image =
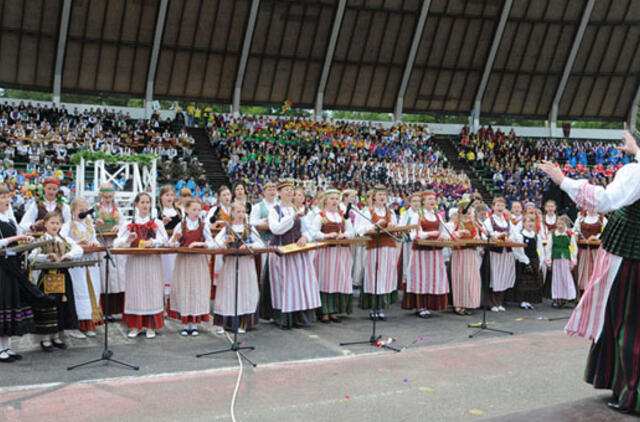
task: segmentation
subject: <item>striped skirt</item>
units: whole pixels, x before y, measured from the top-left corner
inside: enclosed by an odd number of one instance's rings
[[[437,250],[411,250],[409,269],[407,280],[406,292],[420,294],[429,294],[440,295],[449,293],[449,285],[444,257],[441,249]]]
[[[210,292],[209,271],[207,257],[204,255],[195,254],[197,255],[181,254],[175,260],[174,268],[171,277],[171,285],[169,305],[169,316],[184,323],[197,323],[209,320],[210,302],[209,296]]]
[[[311,257],[308,252],[304,252],[285,256],[279,256],[275,254],[270,254],[269,259],[269,265],[271,289],[271,296],[273,308],[283,313],[308,310],[319,308],[321,305],[318,282]]]
[[[314,259],[314,263],[318,280],[319,288],[320,292],[327,293],[340,293],[350,295],[352,292],[352,280],[351,276],[352,260],[350,248],[342,246],[336,246],[317,250]]]
[[[387,294],[397,290],[397,285],[398,279],[397,275],[398,255],[398,249],[395,247],[383,247],[376,249],[371,249],[366,251],[363,291],[365,293]],[[376,255],[377,257],[378,272],[377,285],[377,290],[375,289],[376,277],[375,279],[376,269]]]
[[[601,335],[597,341],[593,344],[589,354],[585,375],[585,380],[596,388],[601,389],[610,389],[618,398],[618,402],[623,408],[639,413],[640,407],[640,261],[635,260],[624,260],[614,279],[606,306],[604,324]]]
[[[162,328],[163,324],[162,317],[164,310],[164,278],[162,260],[160,255],[147,255],[133,256],[127,258],[125,274],[126,273],[125,305],[123,319],[129,328]]]
[[[571,271],[571,264],[570,260],[563,258],[552,260],[552,278],[551,291],[552,299],[569,300],[574,300],[576,297],[576,291],[573,277]]]
[[[480,306],[481,298],[481,279],[478,258],[478,254],[475,248],[466,248],[464,249],[453,249],[451,257],[451,279],[453,306],[464,308],[476,308]]]
[[[221,269],[220,277],[218,282],[214,307],[214,313],[218,315],[229,316],[234,316],[236,312],[235,304],[236,300],[236,259],[239,259],[238,268],[238,282],[237,315],[244,315],[256,313],[258,306],[259,294],[259,290],[254,257],[250,256],[235,257],[229,256],[224,259]]]
[[[515,257],[512,252],[505,252],[501,253],[495,252],[489,252],[490,256],[490,271],[491,275],[490,280],[490,286],[492,291],[501,292],[509,289],[514,286],[516,279]]]
[[[597,248],[593,249],[584,248],[580,248],[578,258],[578,286],[579,290],[585,290],[588,284],[591,274],[593,274],[596,259],[598,250]]]

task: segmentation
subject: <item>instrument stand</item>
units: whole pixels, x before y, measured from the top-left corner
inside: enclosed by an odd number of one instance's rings
[[[468,324],[468,328],[476,328],[478,329],[467,337],[472,338],[486,330],[497,333],[512,335],[514,335],[514,333],[510,331],[491,328],[487,326],[486,316],[487,310],[485,305],[486,299],[486,295],[490,287],[488,285],[485,290],[484,285],[481,291],[482,322],[478,325],[474,324]],[[485,260],[488,256],[489,248],[485,248]]]
[[[70,370],[96,363],[103,361],[111,362],[128,368],[134,370],[139,370],[139,366],[133,365],[126,362],[117,360],[112,357],[114,353],[108,347],[109,320],[103,313],[103,321],[105,329],[104,338],[104,344],[101,357],[74,365],[68,367],[67,369]],[[105,249],[105,255],[104,259],[105,263],[105,276],[106,280],[105,297],[105,308],[109,310],[109,266],[111,262],[115,266],[116,266],[103,235],[99,231],[100,239]]]
[[[375,265],[374,288],[374,293],[375,299],[373,313],[374,311],[374,316],[372,319],[372,334],[368,340],[345,342],[339,343],[340,346],[345,346],[365,344],[398,352],[402,350],[387,344],[379,344],[378,341],[382,336],[376,334],[377,313],[379,310],[379,301],[380,297],[377,293],[378,287],[379,257],[379,241],[380,235],[383,229],[379,225],[374,223],[376,228],[376,250]],[[365,295],[364,286],[361,291],[361,295]]]
[[[248,255],[235,254],[233,255],[229,255],[235,257],[236,262],[235,263],[235,305],[234,318],[238,325],[235,330],[232,344],[227,348],[212,351],[195,355],[198,358],[206,356],[231,352],[235,352],[255,368],[257,364],[250,360],[241,350],[255,350],[255,346],[241,346],[238,340],[239,319],[238,318],[238,294],[239,262],[240,256],[246,256]],[[241,240],[243,244],[247,247],[253,257],[253,252],[239,236],[235,237]],[[229,227],[230,232],[234,233],[232,229]]]

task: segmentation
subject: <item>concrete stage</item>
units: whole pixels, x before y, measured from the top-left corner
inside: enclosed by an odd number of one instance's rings
[[[597,391],[582,381],[589,341],[564,335],[562,329],[566,320],[548,321],[549,317],[569,316],[570,309],[554,310],[547,301],[532,312],[510,307],[506,313],[487,313],[492,327],[515,331],[514,336],[484,332],[472,340],[467,337],[472,331],[465,324],[480,321],[481,312],[464,318],[449,312],[436,314],[429,320],[419,319],[396,304],[388,314],[388,321],[377,324],[381,335],[398,339],[395,345],[407,346],[400,354],[368,346],[339,347],[339,341],[369,339],[371,324],[365,312],[358,310],[341,324],[314,324],[311,328],[282,331],[262,321],[256,330],[240,338],[257,349],[246,354],[259,364],[256,369],[245,366],[236,406],[237,421],[455,421],[478,420],[511,421],[590,421],[637,420],[611,411],[605,405],[610,392]],[[101,356],[101,338],[86,340],[69,340],[70,349],[46,354],[40,351],[33,338],[28,337],[12,342],[15,349],[25,351],[23,361],[0,366],[0,421],[63,420],[67,421],[219,421],[231,421],[229,406],[238,374],[238,361],[233,353],[196,359],[194,354],[227,346],[227,339],[202,330],[200,338],[184,338],[178,335],[179,326],[169,320],[155,340],[127,339],[125,329],[120,323],[110,325],[110,342],[116,358],[142,366],[137,372],[111,364],[99,364],[73,371],[65,370],[68,365]]]

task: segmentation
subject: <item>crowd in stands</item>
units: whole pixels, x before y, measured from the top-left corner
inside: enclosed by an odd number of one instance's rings
[[[212,144],[219,150],[230,180],[240,180],[246,183],[253,199],[257,199],[263,182],[285,177],[295,179],[305,184],[309,196],[313,197],[318,188],[324,189],[328,187],[357,189],[362,196],[376,184],[383,184],[389,188],[391,204],[401,206],[406,203],[406,195],[412,192],[435,188],[440,194],[440,208],[448,208],[464,194],[471,191],[471,184],[466,174],[457,172],[450,166],[425,125],[399,125],[388,127],[380,124],[337,121],[316,121],[299,118],[217,115],[211,119],[208,127]]]
[[[591,183],[606,185],[611,181],[616,170],[629,161],[629,157],[620,154],[612,142],[578,140],[574,141],[518,137],[512,129],[508,134],[490,127],[481,127],[476,133],[472,133],[466,125],[459,135],[460,146],[459,153],[461,158],[482,169],[485,175],[492,179],[493,186],[503,194],[509,203],[513,201],[532,201],[540,205],[544,194],[549,189],[549,179],[534,165],[542,160],[556,161],[561,164],[565,173],[571,176],[589,179]]]

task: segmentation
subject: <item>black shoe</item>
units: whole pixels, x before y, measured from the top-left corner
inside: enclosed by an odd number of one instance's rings
[[[371,318],[372,320],[377,318],[377,314],[373,311],[370,311],[369,316],[370,320]]]
[[[342,322],[340,318],[336,317],[337,318],[330,318],[330,321],[336,323],[340,323]]]
[[[329,319],[321,319],[321,322],[324,324],[329,324],[331,320]]]
[[[629,409],[626,408],[619,404],[618,402],[611,401],[607,403],[608,407],[613,410],[622,413],[629,413]]]
[[[116,322],[116,320],[113,316],[109,315],[108,315],[104,317],[105,320],[110,323]]]
[[[62,342],[63,341],[58,341],[52,340],[53,347],[55,347],[59,349],[63,350],[67,349],[67,347],[66,343]]]
[[[9,356],[13,357],[14,360],[19,361],[23,359],[23,356],[14,352],[11,349],[7,349],[7,354],[9,354]],[[13,353],[8,353],[11,352]]]
[[[8,357],[4,358],[0,358],[0,363],[10,363],[15,361],[15,358],[7,353],[7,350],[2,350],[4,351],[0,351],[0,355],[2,353],[6,353]]]
[[[53,345],[45,345],[43,340],[42,342],[41,340],[40,345],[43,351],[48,353],[53,351]]]
[[[386,321],[386,318],[383,312],[379,312],[377,315],[378,319],[384,321]]]

